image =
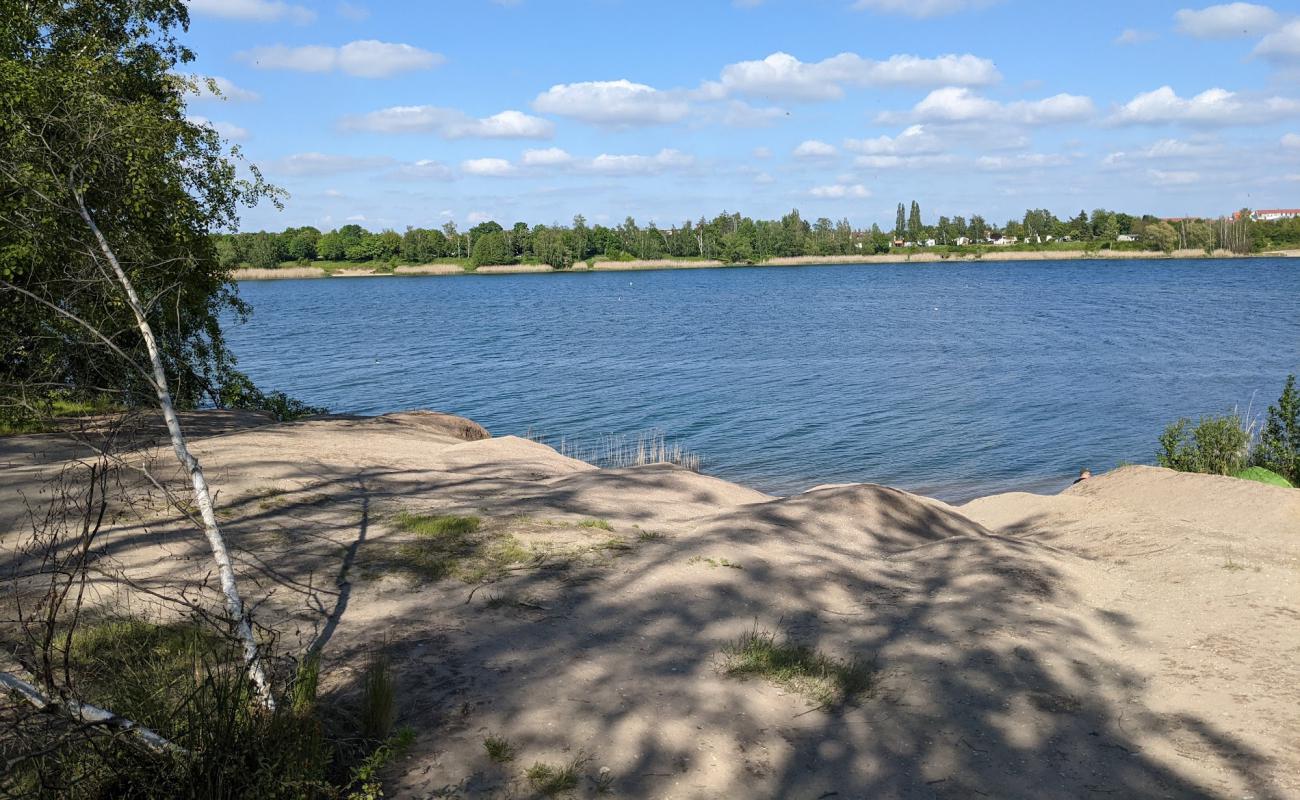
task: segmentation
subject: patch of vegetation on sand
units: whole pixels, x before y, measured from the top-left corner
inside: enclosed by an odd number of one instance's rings
[[[828,656],[810,647],[789,642],[768,631],[755,628],[724,648],[724,657],[721,667],[723,674],[739,678],[760,677],[805,697],[821,708],[846,703],[868,692],[875,683],[875,664],[854,659],[847,661]]]
[[[526,772],[526,777],[530,786],[541,795],[551,797],[572,791],[578,787],[582,770],[588,760],[581,752],[575,759],[562,766],[557,766],[541,762],[534,763]]]
[[[496,763],[505,763],[513,760],[516,755],[516,750],[513,744],[503,737],[495,734],[486,737],[482,743],[490,760]]]
[[[396,565],[427,581],[454,577],[469,583],[477,583],[499,577],[512,567],[538,558],[539,554],[523,544],[511,534],[499,531],[485,530],[481,518],[473,516],[439,515],[435,516],[403,513],[396,517],[398,528],[416,535],[416,540],[400,544],[395,551]]]

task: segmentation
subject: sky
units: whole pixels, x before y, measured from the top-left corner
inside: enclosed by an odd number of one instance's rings
[[[191,117],[207,121],[290,195],[281,211],[267,203],[243,213],[243,231],[312,224],[324,230],[355,222],[374,230],[497,222],[567,223],[579,212],[591,223],[620,224],[627,216],[664,226],[726,211],[773,219],[796,207],[803,215],[892,227],[897,202],[919,201],[925,219],[978,213],[999,223],[1037,207],[1065,216],[1099,207],[1139,214],[1215,216],[1242,208],[1300,207],[1300,7],[1241,3],[1206,6],[1153,0],[1064,4],[1025,0],[441,0],[406,2],[370,0],[189,0],[193,74],[215,80],[224,97],[201,93],[188,104]]]

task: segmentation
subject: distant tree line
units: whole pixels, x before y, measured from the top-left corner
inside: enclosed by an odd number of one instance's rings
[[[562,269],[580,261],[676,258],[716,259],[731,263],[753,263],[775,257],[880,254],[907,247],[974,248],[996,241],[1033,249],[1062,242],[1076,248],[1127,247],[1156,250],[1225,248],[1242,254],[1260,246],[1300,245],[1300,220],[1253,222],[1247,212],[1224,218],[1167,220],[1099,209],[1063,219],[1045,209],[1029,209],[1021,217],[998,225],[979,215],[943,217],[927,224],[917,201],[907,207],[900,202],[893,231],[854,228],[846,218],[836,221],[823,217],[809,222],[796,209],[776,220],[757,220],[730,212],[666,227],[638,224],[631,216],[618,226],[590,225],[582,215],[575,216],[570,225],[529,225],[519,221],[508,229],[492,220],[461,230],[451,221],[438,228],[409,227],[402,234],[392,230],[373,232],[353,223],[325,233],[312,226],[289,228],[279,233],[264,232],[215,235],[215,246],[222,266],[274,268],[286,262],[426,263],[452,258],[475,265],[540,262]]]

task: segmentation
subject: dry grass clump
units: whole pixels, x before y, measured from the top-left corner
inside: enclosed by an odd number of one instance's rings
[[[699,454],[690,451],[678,443],[668,440],[662,431],[652,430],[632,435],[604,435],[594,447],[576,445],[563,438],[556,449],[563,455],[607,469],[624,468],[666,463],[682,467],[693,472],[700,472],[703,460]],[[529,438],[545,443],[543,437],[537,436],[530,431]]]
[[[820,707],[845,703],[868,691],[874,683],[875,666],[855,658],[849,661],[833,658],[805,645],[797,645],[779,638],[774,633],[755,628],[724,649],[723,673],[735,677],[760,677],[806,697]]]
[[[393,271],[395,275],[458,275],[463,274],[468,270],[457,264],[425,264],[423,265],[405,265],[396,267]]]

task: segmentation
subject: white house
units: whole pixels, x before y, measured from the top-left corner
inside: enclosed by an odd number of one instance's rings
[[[1139,241],[1139,237],[1135,235],[1131,234],[1121,234],[1117,236],[1117,242],[1135,242]]]
[[[970,238],[963,236],[959,236],[954,241],[955,246],[965,246],[970,244],[972,240]]]
[[[1261,209],[1252,211],[1251,215],[1252,221],[1275,221],[1295,218],[1300,217],[1300,209]]]

